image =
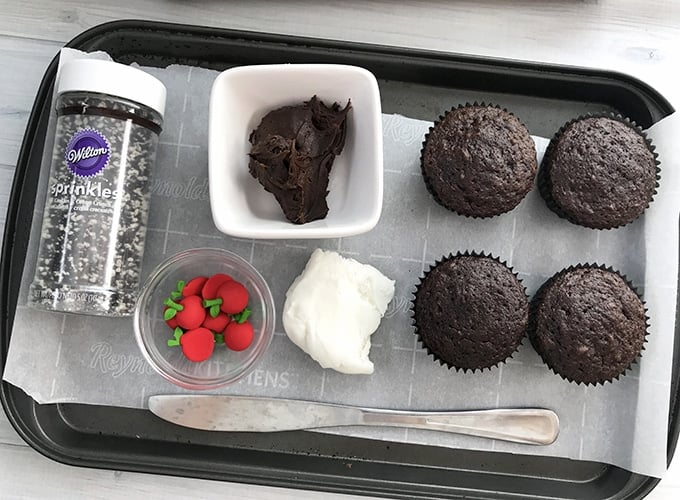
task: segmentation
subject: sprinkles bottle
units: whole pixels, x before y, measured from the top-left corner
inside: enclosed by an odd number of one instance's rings
[[[163,120],[166,92],[164,85],[154,77],[136,68],[108,61],[83,59],[66,62],[62,67],[57,85],[56,112],[57,116],[56,133],[34,278],[29,291],[29,304],[42,309],[107,316],[127,316],[133,313],[138,287],[148,218],[150,177]]]

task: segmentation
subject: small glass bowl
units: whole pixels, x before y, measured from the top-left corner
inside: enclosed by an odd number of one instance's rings
[[[163,377],[174,384],[192,390],[212,389],[236,382],[250,371],[262,357],[272,340],[275,324],[275,311],[273,297],[267,284],[258,271],[244,259],[229,251],[213,248],[198,248],[177,253],[162,263],[151,273],[138,298],[134,316],[134,327],[136,339],[142,353],[151,366]],[[163,321],[164,302],[176,288],[178,280],[188,281],[197,276],[210,276],[216,273],[224,273],[243,284],[250,294],[248,306],[252,312],[248,319],[254,328],[253,343],[245,351],[235,352],[220,344],[216,344],[212,357],[202,362],[193,362],[187,359],[179,346],[169,347],[166,342],[173,337],[173,330]]]

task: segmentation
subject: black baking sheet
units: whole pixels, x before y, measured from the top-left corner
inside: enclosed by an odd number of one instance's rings
[[[1,399],[10,420],[28,443],[52,459],[72,464],[344,492],[403,497],[462,497],[641,498],[658,481],[603,464],[562,459],[455,450],[362,440],[302,432],[271,434],[208,433],[176,427],[140,410],[70,404],[38,405],[21,391],[3,381]],[[68,44],[84,51],[104,50],[120,62],[160,66],[176,63],[221,69],[242,64],[321,62],[362,65],[373,72],[380,81],[383,111],[429,120],[464,98],[491,101],[518,112],[534,134],[548,136],[570,117],[587,111],[614,109],[647,127],[673,111],[668,102],[649,86],[623,75],[571,68],[560,68],[392,48],[135,21],[121,21],[93,28]],[[6,225],[0,277],[2,367],[6,357],[32,215],[55,66],[54,62],[46,73],[32,111],[19,158]],[[678,432],[676,415],[678,371],[674,361],[669,422],[669,460],[673,452]]]

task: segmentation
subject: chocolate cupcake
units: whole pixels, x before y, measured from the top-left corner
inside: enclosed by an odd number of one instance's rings
[[[616,379],[628,369],[640,354],[647,334],[647,318],[643,302],[627,281],[619,274],[611,269],[595,265],[582,265],[561,271],[548,280],[537,293],[531,304],[530,340],[537,352],[551,369],[568,381],[595,385]]]
[[[509,211],[516,207],[532,188],[538,167],[535,145],[527,129],[514,115],[497,107],[477,103],[452,109],[439,119],[430,130],[426,137],[421,154],[421,170],[428,190],[437,202],[445,207],[462,215],[477,217],[492,217]]]
[[[481,254],[466,254],[450,255],[430,268],[418,285],[412,305],[416,335],[430,354],[443,365],[465,371],[489,368],[504,361],[517,350],[527,330],[529,305],[524,288],[512,270],[495,258]]]
[[[616,115],[588,115],[566,123],[551,141],[544,156],[538,178],[539,191],[551,210],[573,223],[596,229],[610,229],[630,223],[642,214],[652,200],[658,186],[659,172],[657,156],[652,145],[640,128],[630,121]]]

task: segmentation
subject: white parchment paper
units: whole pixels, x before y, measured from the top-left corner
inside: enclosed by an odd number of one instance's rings
[[[666,447],[678,262],[678,206],[680,199],[680,155],[672,139],[680,134],[680,119],[675,114],[649,129],[662,161],[661,186],[653,204],[639,220],[619,230],[596,231],[569,224],[548,210],[535,188],[513,212],[482,221],[458,216],[437,205],[427,193],[418,168],[421,143],[430,123],[393,115],[383,116],[385,184],[383,215],[376,229],[364,235],[333,240],[293,241],[240,240],[221,235],[213,226],[208,199],[207,160],[208,95],[216,72],[195,68],[148,69],[168,86],[168,102],[155,173],[143,276],[171,254],[187,248],[206,246],[226,248],[248,259],[268,279],[280,317],[285,292],[316,247],[332,249],[376,267],[396,282],[396,294],[378,331],[374,335],[370,356],[376,367],[372,376],[349,376],[322,369],[287,339],[278,320],[275,338],[262,364],[237,384],[214,393],[272,396],[388,408],[434,410],[532,406],[551,408],[560,415],[561,433],[554,445],[538,447],[418,430],[355,428],[329,429],[337,434],[449,447],[544,455],[605,462],[658,478],[666,469]],[[433,361],[416,343],[407,311],[414,287],[425,268],[446,253],[466,250],[488,251],[513,265],[531,294],[553,273],[578,262],[598,262],[613,266],[628,276],[644,295],[651,319],[650,333],[641,361],[621,379],[595,388],[565,382],[546,367],[526,339],[517,354],[504,365],[479,373],[455,373]],[[67,402],[146,408],[149,395],[187,392],[166,382],[146,364],[135,343],[131,320],[68,315],[33,310],[26,306],[26,294],[35,263],[48,163],[44,162],[25,270],[4,377],[40,403]],[[535,138],[540,157],[548,141]]]

